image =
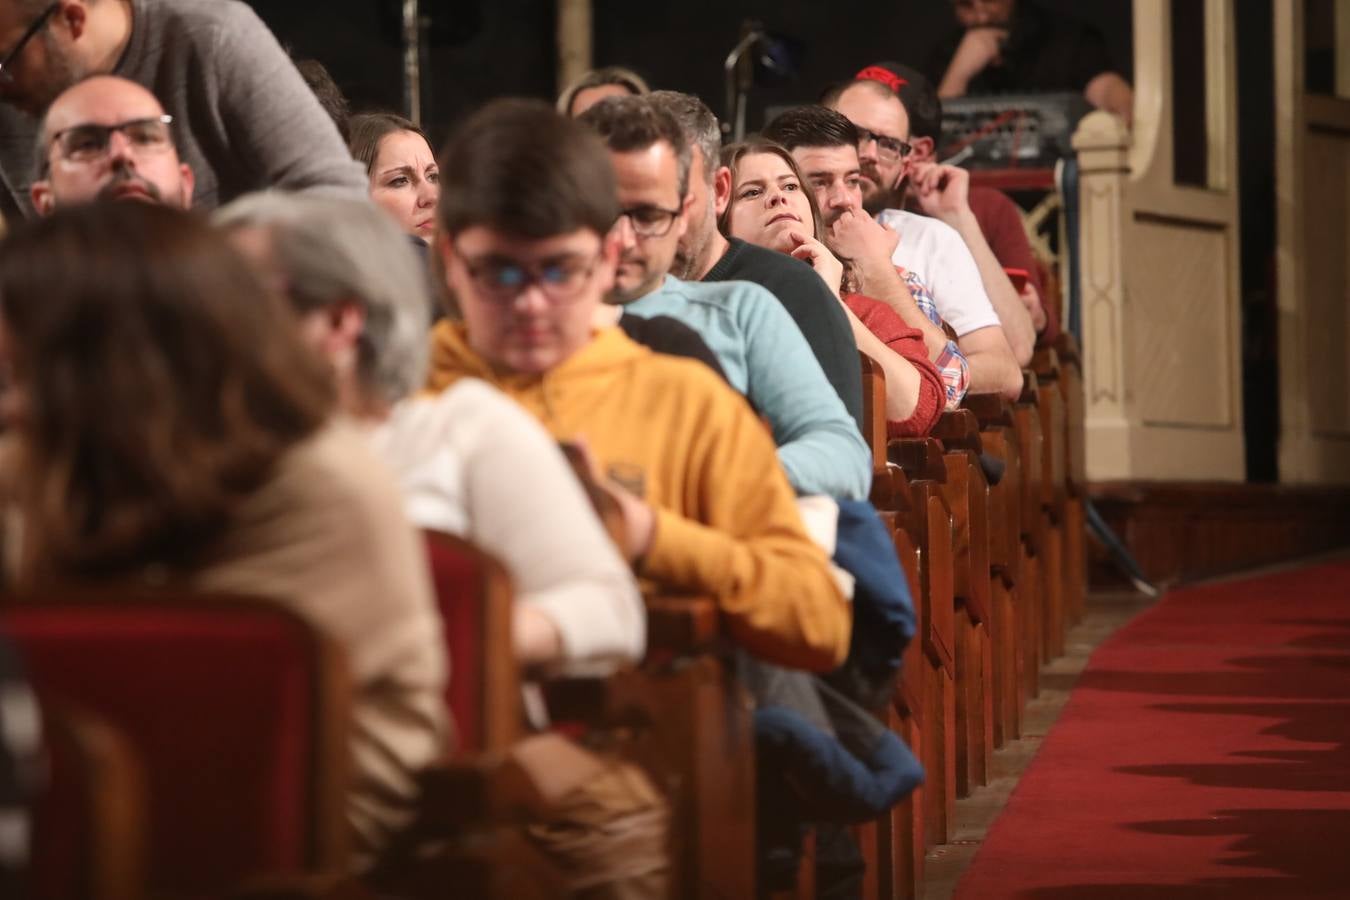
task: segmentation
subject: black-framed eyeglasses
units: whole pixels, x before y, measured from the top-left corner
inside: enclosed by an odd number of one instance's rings
[[[875,132],[854,124],[859,134],[859,145],[873,139],[877,145],[879,158],[888,162],[895,162],[906,157],[912,152],[913,148],[911,144],[902,140]]]
[[[158,116],[133,119],[110,125],[87,123],[73,126],[55,133],[50,139],[51,145],[56,147],[62,158],[79,163],[94,162],[108,154],[112,133],[122,133],[137,152],[161,152],[168,149],[173,145],[170,127],[174,118],[166,113]]]
[[[467,273],[480,293],[487,299],[500,304],[510,304],[532,285],[537,285],[551,303],[564,304],[577,299],[601,260],[602,250],[590,257],[566,256],[533,264],[528,264],[502,257],[490,257],[472,261],[460,256]]]
[[[15,44],[0,60],[0,83],[13,84],[13,77],[10,70],[14,61],[33,38],[38,34],[60,7],[60,2],[53,2],[31,23]]]
[[[681,212],[681,207],[671,210],[651,205],[642,205],[622,210],[619,216],[628,218],[637,236],[643,238],[658,238],[666,235]]]

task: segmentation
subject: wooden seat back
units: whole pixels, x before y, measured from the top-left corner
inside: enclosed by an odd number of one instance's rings
[[[104,720],[71,706],[50,700],[42,706],[42,727],[47,763],[46,783],[35,805],[33,820],[32,860],[28,874],[30,895],[36,900],[65,900],[76,897],[92,900],[140,900],[144,891],[146,789],[144,769],[127,738]]]

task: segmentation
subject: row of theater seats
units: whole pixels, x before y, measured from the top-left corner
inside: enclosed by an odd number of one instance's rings
[[[418,821],[371,875],[353,880],[343,818],[350,701],[341,651],[293,615],[263,601],[139,592],[47,597],[0,612],[0,625],[26,656],[47,722],[51,786],[37,816],[33,897],[115,900],[134,897],[557,897],[556,875],[520,836],[520,824],[539,819],[540,787],[508,753],[523,736],[522,675],[512,661],[509,580],[497,563],[456,538],[426,535],[453,671],[445,699],[456,723],[456,754],[425,775]],[[873,501],[890,528],[916,603],[919,629],[888,709],[876,711],[923,759],[927,784],[887,816],[855,828],[867,865],[864,897],[918,897],[926,851],[948,840],[956,798],[987,782],[992,750],[1020,735],[1022,709],[1037,692],[1040,666],[1063,652],[1065,629],[1082,614],[1085,588],[1081,368],[1072,338],[1039,352],[1016,404],[991,395],[969,396],[963,409],[946,414],[930,438],[887,442],[881,367],[862,357],[874,474]],[[755,775],[750,702],[736,680],[713,602],[698,597],[649,599],[649,655],[642,666],[596,679],[537,672],[555,726],[642,763],[671,800],[675,897],[755,897]],[[796,890],[786,897],[813,897],[810,837]]]

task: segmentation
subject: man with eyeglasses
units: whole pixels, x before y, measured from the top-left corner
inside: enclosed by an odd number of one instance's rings
[[[82,81],[59,96],[50,107],[41,128],[38,175],[31,188],[32,205],[39,215],[49,215],[59,207],[105,199],[153,202],[187,209],[191,207],[194,178],[191,167],[180,161],[172,135],[173,118],[165,113],[155,97],[135,82],[110,76],[98,76]]]
[[[824,373],[861,432],[865,430],[858,348],[842,305],[811,266],[788,255],[721,234],[716,221],[731,200],[731,172],[720,163],[721,133],[717,118],[701,99],[692,94],[663,90],[646,95],[649,103],[671,115],[678,122],[692,151],[689,184],[689,203],[686,213],[686,233],[680,240],[670,274],[684,280],[712,282],[748,281],[766,288],[785,308],[806,339]]]
[[[965,172],[944,165],[940,171],[959,180],[951,186],[966,188],[965,203],[949,203],[936,211],[925,209],[926,214],[934,215],[961,231],[972,216],[999,267],[1025,270],[1028,274],[1028,280],[1019,297],[1031,317],[1039,341],[1052,340],[1059,329],[1052,310],[1041,305],[1042,286],[1035,261],[1016,202],[995,188],[972,184]],[[932,81],[915,69],[898,63],[887,63],[887,69],[904,82],[897,93],[909,116],[911,153],[909,157],[911,171],[925,171],[936,166],[943,111],[942,102]],[[909,208],[915,207],[922,199],[912,185],[906,198]],[[989,268],[992,277],[992,261],[987,256],[983,260],[976,254],[983,273]]]
[[[643,97],[614,97],[594,105],[578,119],[598,132],[609,148],[618,183],[618,196],[626,224],[619,232],[624,247],[610,301],[639,316],[670,316],[695,329],[718,357],[729,381],[767,419],[777,443],[779,458],[793,486],[800,494],[821,494],[841,499],[865,500],[871,487],[870,456],[856,424],[831,386],[799,328],[773,295],[751,282],[685,282],[668,274],[687,226],[691,150],[676,119]]]
[[[851,611],[830,571],[825,554],[808,536],[769,437],[745,402],[699,363],[650,352],[613,327],[596,326],[596,314],[616,280],[624,246],[614,168],[596,135],[537,100],[497,100],[467,119],[441,155],[443,178],[435,249],[464,321],[440,323],[435,329],[430,387],[439,391],[468,378],[480,378],[502,389],[538,419],[557,440],[584,445],[598,483],[623,510],[623,548],[646,589],[700,593],[715,598],[731,639],[750,655],[794,668],[825,672],[841,664],[849,648]],[[629,764],[602,757],[596,767],[613,776],[600,792],[584,780],[558,798],[549,828],[529,828],[527,834],[546,854],[571,860],[569,892],[585,890],[588,896],[669,897],[666,880],[636,867],[651,857],[648,843],[634,844],[629,820],[651,807],[649,782]],[[662,224],[657,213],[634,215],[643,228]],[[670,210],[682,204],[678,193],[651,205]],[[551,781],[568,776],[556,763]]]
[[[366,195],[367,183],[360,165],[352,160],[336,129],[270,31],[244,2],[227,0],[0,0],[0,211],[7,219],[29,215],[39,119],[60,93],[88,76],[112,74],[135,82],[152,92],[177,124],[176,143],[179,154],[194,172],[194,206],[210,209],[243,193],[268,187],[336,192],[359,198]]]
[[[435,328],[429,387],[439,391],[465,377],[483,378],[504,390],[536,416],[559,441],[583,444],[603,484],[624,511],[624,549],[649,586],[711,594],[720,604],[733,637],[751,653],[790,666],[825,671],[841,663],[849,646],[849,612],[822,552],[806,534],[769,436],[744,402],[702,364],[652,352],[628,339],[617,327],[596,325],[597,313],[620,276],[624,243],[613,169],[602,145],[585,127],[537,101],[499,99],[466,120],[441,157],[445,181],[438,211],[437,245],[448,287],[457,299],[463,323],[442,322]]]
[[[907,83],[890,65],[881,64],[865,67],[850,80],[826,92],[821,104],[840,113],[860,131],[859,156],[863,208],[899,235],[891,257],[894,265],[914,274],[931,291],[940,316],[953,330],[970,369],[969,391],[1019,396],[1022,383],[1021,366],[1030,361],[1035,337],[1030,315],[991,252],[970,212],[966,197],[968,174],[958,168],[912,162],[910,114],[901,94]],[[891,304],[903,318],[906,314],[885,285],[867,282],[865,270],[861,291]],[[902,209],[911,186],[921,215]]]

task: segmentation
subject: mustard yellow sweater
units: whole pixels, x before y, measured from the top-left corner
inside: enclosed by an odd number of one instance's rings
[[[429,387],[440,391],[462,377],[473,376],[491,382],[531,412],[560,441],[584,440],[605,473],[644,499],[656,512],[656,532],[639,574],[665,590],[711,595],[717,600],[732,638],[758,657],[787,666],[824,671],[840,665],[848,651],[852,610],[832,579],[825,553],[807,536],[770,436],[743,400],[700,363],[651,353],[612,327],[599,331],[590,343],[544,375],[502,374],[469,348],[461,324],[441,322],[434,331]]]

